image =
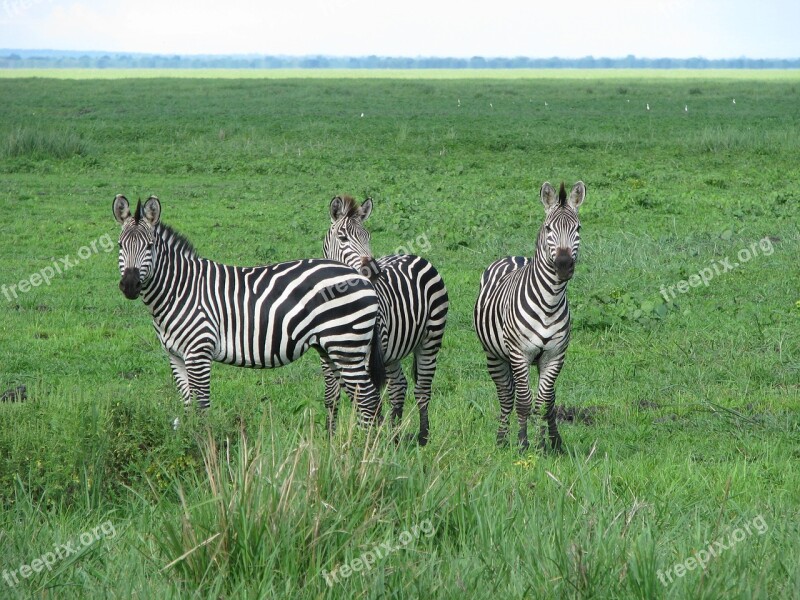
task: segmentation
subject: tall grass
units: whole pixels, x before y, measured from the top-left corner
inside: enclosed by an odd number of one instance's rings
[[[89,145],[78,132],[68,129],[48,129],[44,130],[35,128],[19,127],[9,133],[2,148],[3,155],[9,157],[28,157],[38,159],[49,158],[60,159],[89,154]]]
[[[796,152],[800,147],[800,135],[792,128],[787,128],[781,131],[771,130],[766,131],[753,127],[719,126],[705,127],[694,133],[689,143],[698,150],[712,153],[725,152],[745,152],[768,153],[772,154],[792,151]]]
[[[204,469],[185,482],[175,479],[180,501],[180,514],[163,521],[163,534],[155,537],[166,564],[162,569],[183,590],[203,590],[204,594],[230,596],[244,592],[275,597],[298,594],[304,590],[326,591],[334,582],[328,574],[353,561],[371,545],[397,538],[404,531],[412,531],[422,521],[434,522],[444,498],[437,459],[431,467],[420,451],[396,446],[383,429],[364,434],[351,419],[349,430],[330,443],[322,443],[312,423],[282,440],[264,424],[252,434],[241,430],[237,439],[218,441],[209,433],[200,444]],[[419,537],[403,551],[418,554],[420,560],[429,560],[433,549],[429,536]],[[363,593],[371,587],[374,574],[385,573],[386,565],[376,565],[376,573],[365,573],[365,579],[353,578],[352,585]],[[431,477],[430,468],[439,474]]]
[[[715,559],[712,571],[663,584],[657,577],[720,534],[697,525],[691,515],[675,515],[666,523],[657,522],[655,505],[618,486],[617,468],[608,456],[567,456],[557,471],[571,471],[567,481],[547,469],[537,468],[537,459],[520,459],[517,465],[528,481],[512,485],[496,462],[470,474],[452,464],[446,450],[430,456],[418,449],[395,445],[386,431],[363,433],[351,419],[350,428],[329,443],[322,441],[311,420],[288,436],[279,436],[264,422],[257,430],[220,441],[209,433],[200,443],[205,468],[185,480],[174,479],[181,505],[164,513],[153,535],[158,550],[153,559],[180,595],[196,594],[202,597],[291,598],[451,597],[466,594],[473,598],[516,597],[596,598],[719,597],[762,593],[763,583],[747,575],[767,560],[757,538]],[[692,541],[671,552],[656,540],[683,534],[688,531]]]
[[[797,566],[780,566],[780,556],[792,556],[793,523],[725,493],[689,510],[686,496],[697,497],[704,490],[684,490],[677,481],[698,467],[680,464],[682,443],[659,458],[628,460],[592,446],[585,455],[578,451],[559,457],[497,453],[471,462],[462,455],[476,451],[448,444],[424,448],[394,443],[387,430],[363,431],[356,424],[354,410],[337,435],[330,441],[312,410],[304,412],[292,428],[281,427],[270,411],[261,419],[251,412],[237,431],[221,426],[222,421],[186,417],[178,436],[194,440],[186,451],[178,440],[147,469],[146,482],[131,482],[128,495],[90,499],[99,487],[86,476],[77,481],[72,504],[48,504],[49,493],[34,497],[26,483],[17,481],[15,501],[0,522],[0,542],[4,550],[3,568],[13,570],[108,520],[118,533],[11,587],[0,581],[0,596],[77,598],[97,596],[116,588],[122,597],[319,598],[498,597],[607,598],[761,597],[787,591],[785,580],[767,581],[757,574],[783,569],[788,577],[797,577]],[[714,559],[707,572],[693,571],[665,586],[657,577],[685,560],[761,510],[769,526],[768,535],[754,535]],[[100,407],[100,418],[85,432],[102,448],[114,447],[126,428],[143,429],[143,423],[120,418],[112,404]],[[186,454],[200,457],[200,464],[176,470],[173,463]],[[69,428],[83,412],[65,405]],[[725,485],[725,489],[742,489],[743,473]],[[145,417],[154,411],[151,403],[134,410]]]

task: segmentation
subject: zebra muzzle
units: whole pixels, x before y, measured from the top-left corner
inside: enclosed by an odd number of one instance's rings
[[[554,263],[555,265],[556,273],[559,279],[563,281],[571,279],[574,273],[575,261],[568,251],[557,251]]]
[[[119,284],[120,291],[122,291],[126,298],[133,300],[139,297],[142,286],[139,276],[139,270],[134,268],[127,268],[124,272]]]

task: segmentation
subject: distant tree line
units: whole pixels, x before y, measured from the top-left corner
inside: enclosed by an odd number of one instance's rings
[[[800,69],[800,59],[766,59],[736,58],[730,59],[682,58],[641,58],[631,55],[621,58],[597,58],[590,56],[575,59],[514,57],[510,58],[487,58],[479,56],[468,58],[444,57],[389,57],[373,55],[358,57],[237,55],[180,55],[118,54],[95,52],[73,52],[18,50],[0,50],[0,68],[175,68],[196,69],[219,68],[250,69],[310,68],[325,69],[460,69],[575,68],[590,69],[594,68],[715,69]]]

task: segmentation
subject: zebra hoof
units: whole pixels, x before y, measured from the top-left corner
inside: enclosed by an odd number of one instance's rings
[[[498,433],[496,440],[496,443],[499,448],[507,448],[509,445],[508,436],[507,438],[507,433],[503,433],[503,434]]]
[[[423,447],[427,445],[428,441],[428,432],[424,433],[420,432],[417,437],[419,446]]]
[[[526,453],[529,449],[530,445],[528,439],[523,439],[519,441],[519,453],[522,454]]]
[[[559,436],[556,438],[542,439],[539,444],[539,449],[544,452],[552,452],[556,454],[562,454],[565,452],[561,438]]]

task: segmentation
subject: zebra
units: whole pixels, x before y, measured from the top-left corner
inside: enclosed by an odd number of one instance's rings
[[[500,405],[500,411],[497,444],[507,444],[508,423],[515,401],[519,424],[519,444],[522,451],[528,449],[527,422],[531,409],[532,398],[529,379],[531,364],[536,363],[539,375],[534,411],[540,415],[543,407],[551,449],[562,451],[562,441],[557,429],[554,406],[555,400],[554,383],[563,365],[570,338],[570,314],[566,296],[566,287],[573,275],[580,242],[578,209],[585,199],[586,189],[583,181],[578,181],[567,196],[563,182],[558,193],[547,181],[542,186],[539,194],[547,215],[538,234],[535,257],[510,256],[493,262],[483,273],[474,313],[475,329],[486,354],[489,373],[496,387]],[[546,445],[544,427],[542,445]]]
[[[361,424],[380,421],[379,389],[383,382],[379,343],[375,328],[378,309],[377,295],[369,280],[337,261],[318,259],[298,260],[253,267],[236,267],[201,258],[186,238],[161,221],[161,204],[154,195],[143,204],[139,201],[133,215],[126,197],[120,194],[113,199],[112,212],[121,229],[119,244],[120,291],[131,301],[141,296],[150,311],[160,343],[168,355],[172,373],[186,408],[194,401],[201,410],[210,407],[210,377],[212,361],[243,367],[276,368],[292,362],[314,347],[328,370],[341,378],[346,391],[358,409]]]
[[[331,224],[323,245],[324,256],[344,263],[370,276],[378,295],[379,309],[377,328],[379,332],[391,408],[391,422],[396,425],[402,418],[407,388],[407,383],[400,361],[410,354],[414,354],[413,377],[415,384],[414,393],[418,406],[420,423],[417,439],[421,446],[427,445],[429,435],[428,409],[438,353],[441,347],[449,304],[448,294],[443,280],[431,263],[421,257],[407,254],[385,256],[374,261],[370,247],[370,235],[363,225],[372,212],[372,199],[368,198],[360,206],[351,196],[335,196],[330,203]],[[325,370],[325,404],[335,407],[339,397],[338,383],[330,371]]]

